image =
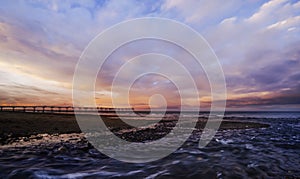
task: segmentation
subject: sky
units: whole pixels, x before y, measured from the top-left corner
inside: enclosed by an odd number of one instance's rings
[[[227,89],[227,110],[300,110],[300,1],[290,0],[230,0],[226,1],[214,0],[188,0],[129,1],[92,1],[88,0],[76,1],[47,1],[31,0],[27,1],[17,0],[15,1],[0,1],[0,105],[72,105],[72,81],[76,65],[82,52],[92,39],[101,32],[113,25],[126,20],[144,17],[153,17],[168,18],[186,24],[198,32],[204,37],[216,54],[223,68]],[[180,63],[184,63],[197,82],[197,88],[200,94],[199,99],[187,99],[179,100],[178,90],[169,80],[162,76],[150,75],[143,77],[134,84],[130,93],[130,105],[137,107],[147,107],[151,95],[158,93],[166,96],[168,107],[176,108],[181,104],[196,108],[199,101],[204,108],[209,107],[210,99],[210,88],[205,74],[201,68],[195,67],[191,59],[182,49],[162,41],[142,40],[122,47],[109,57],[98,77],[95,87],[96,100],[99,106],[111,106],[111,87],[113,76],[124,62],[138,55],[149,52],[158,52],[178,58]],[[177,71],[161,61],[151,68],[162,67],[167,70]],[[152,64],[137,63],[137,70],[144,70]],[[153,106],[157,108],[162,101],[160,97],[153,100]],[[126,101],[120,94],[119,101]],[[120,83],[120,90],[124,84]],[[124,78],[124,83],[129,79]]]

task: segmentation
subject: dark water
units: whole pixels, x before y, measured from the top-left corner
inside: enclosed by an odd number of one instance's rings
[[[237,118],[240,120],[261,122],[271,124],[269,128],[260,129],[232,130],[219,131],[213,140],[203,149],[198,148],[199,133],[193,134],[185,144],[175,152],[167,157],[157,161],[149,163],[137,164],[124,163],[107,157],[96,150],[83,141],[71,142],[57,142],[52,144],[34,145],[19,147],[11,147],[0,149],[0,178],[112,178],[117,178],[121,177],[128,178],[218,178],[300,178],[300,113],[293,112],[277,113],[279,112],[232,113],[225,114],[228,120]],[[61,148],[62,143],[65,147]]]

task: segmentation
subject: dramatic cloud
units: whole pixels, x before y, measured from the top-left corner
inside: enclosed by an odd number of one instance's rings
[[[285,109],[298,110],[300,106],[299,98],[300,74],[300,2],[291,0],[272,0],[268,1],[238,0],[229,0],[225,2],[217,0],[206,1],[202,0],[194,0],[188,1],[180,0],[138,1],[103,1],[68,1],[4,1],[0,2],[0,104],[72,104],[71,92],[74,69],[81,53],[90,41],[98,34],[112,25],[125,20],[141,17],[159,17],[175,19],[190,26],[203,35],[217,55],[222,65],[226,78],[228,94],[228,107],[233,110],[239,108],[256,110],[261,109]],[[175,58],[189,70],[196,81],[200,95],[199,99],[206,105],[210,102],[210,89],[206,76],[202,69],[194,64],[190,55],[180,48],[165,42],[158,42],[144,40],[125,45],[108,58],[106,63],[98,77],[96,85],[96,94],[97,102],[102,105],[110,106],[111,85],[114,75],[122,65],[135,56],[151,52],[164,54]],[[178,90],[164,78],[150,75],[141,79],[133,86],[131,96],[131,104],[139,106],[147,106],[149,94],[160,92],[168,98],[169,106],[176,107],[178,103]],[[156,69],[150,65],[139,64],[139,70]],[[160,68],[173,71],[177,69],[168,68],[168,64],[161,64]],[[182,104],[193,106],[192,99],[187,99],[190,104]],[[124,84],[127,80],[124,75]],[[182,85],[186,81],[182,79]],[[122,83],[118,88],[122,89]],[[180,79],[180,75],[175,77]]]

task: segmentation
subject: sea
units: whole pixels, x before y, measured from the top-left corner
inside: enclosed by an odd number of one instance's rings
[[[230,178],[300,178],[300,112],[226,112],[224,118],[227,120],[234,120],[255,122],[269,124],[270,127],[263,128],[219,130],[213,139],[205,148],[198,148],[199,136],[192,134],[184,144],[168,156],[158,160],[146,163],[130,163],[122,162],[104,155],[96,149],[79,140],[75,142],[70,141],[75,134],[56,135],[56,142],[50,144],[46,142],[37,144],[28,142],[28,145],[2,147],[0,151],[0,178],[44,178],[48,179],[57,178],[139,178]],[[209,113],[200,113],[198,117],[207,117]],[[168,113],[170,117],[178,114]],[[64,143],[65,148],[60,147],[61,143]]]

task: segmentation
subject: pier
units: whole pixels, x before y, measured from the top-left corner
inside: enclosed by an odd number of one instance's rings
[[[135,109],[131,108],[117,108],[97,107],[82,107],[64,106],[0,106],[0,113],[1,111],[20,112],[26,112],[45,113],[70,113],[79,112],[86,113],[105,112],[109,112],[109,113],[118,111],[119,112],[128,112],[132,110],[132,111]]]

